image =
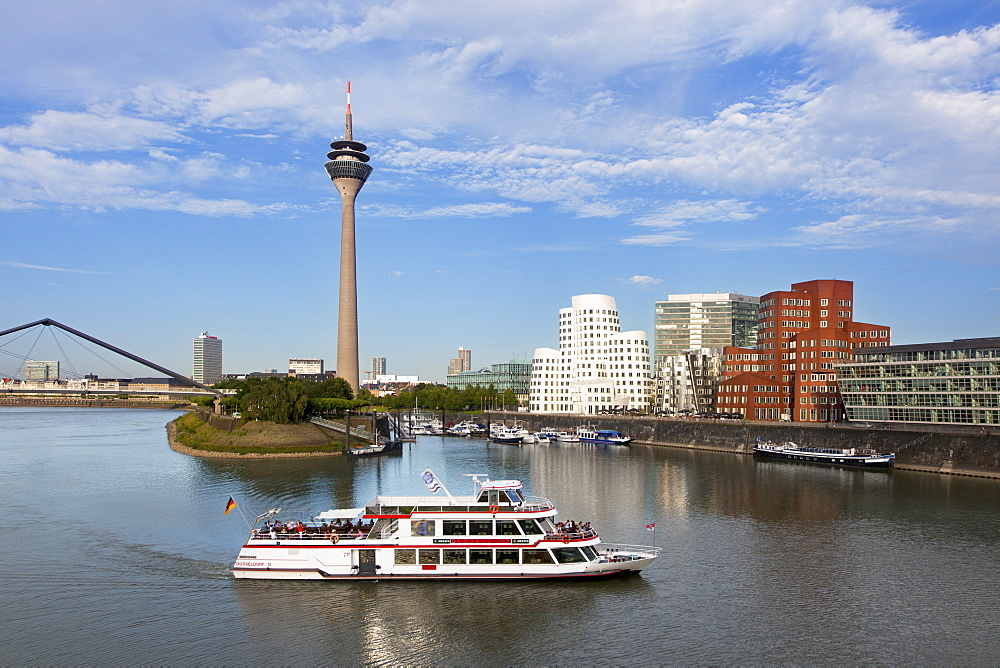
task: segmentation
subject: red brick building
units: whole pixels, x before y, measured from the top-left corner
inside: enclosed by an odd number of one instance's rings
[[[760,298],[760,305],[756,349],[729,347],[724,349],[723,376],[717,392],[716,410],[722,412],[740,412],[749,419],[823,422],[843,419],[845,414],[836,379],[835,364],[852,359],[852,350],[857,347],[887,346],[890,342],[890,327],[856,322],[853,318],[853,281],[823,279],[792,284],[791,290],[768,293]]]

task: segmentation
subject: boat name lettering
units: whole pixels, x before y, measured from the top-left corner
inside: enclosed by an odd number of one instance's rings
[[[433,542],[435,544],[449,544],[452,542],[451,539],[434,539]]]
[[[262,567],[265,565],[263,562],[255,561],[237,561],[235,565],[237,567]]]
[[[513,539],[510,541],[514,544],[530,544],[531,541],[528,539]]]

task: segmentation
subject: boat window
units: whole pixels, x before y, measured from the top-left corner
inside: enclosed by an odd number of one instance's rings
[[[432,520],[422,519],[411,521],[411,536],[435,536],[435,522]]]
[[[519,564],[519,550],[496,549],[496,564]]]
[[[505,490],[505,493],[511,503],[517,505],[523,503],[523,498],[519,490]]]
[[[463,549],[445,549],[444,551],[443,560],[443,564],[467,564],[467,551]]]
[[[478,503],[487,503],[489,502],[488,491],[484,490],[483,490],[479,496],[477,500]]]
[[[569,547],[567,548],[555,548],[553,551],[557,559],[560,564],[571,563],[578,563],[586,561],[585,558],[578,548],[574,547]]]
[[[461,536],[467,535],[466,520],[442,520],[442,535]]]
[[[493,535],[493,520],[488,520],[482,521],[478,520],[469,520],[469,535]]]
[[[550,564],[554,563],[553,559],[548,550],[540,549],[533,550],[523,550],[522,552],[523,564]]]
[[[440,549],[419,549],[419,564],[440,564]]]
[[[500,502],[500,492],[497,490],[489,490],[489,503],[492,505],[498,505]]]
[[[412,549],[395,549],[395,564],[416,564],[416,550]]]
[[[588,561],[594,561],[597,557],[597,551],[593,547],[589,546],[584,546],[581,548]]]
[[[521,535],[514,521],[510,520],[498,520],[496,523],[496,535],[505,536],[519,536]]]
[[[493,564],[493,549],[471,549],[469,552],[469,564]]]
[[[539,527],[534,519],[528,519],[517,521],[525,535],[536,535],[544,533]]]

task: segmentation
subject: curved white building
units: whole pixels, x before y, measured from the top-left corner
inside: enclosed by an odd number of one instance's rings
[[[607,295],[587,294],[572,297],[572,307],[559,310],[559,348],[536,348],[533,359],[529,404],[531,412],[594,414],[604,410],[629,409],[645,411],[649,408],[652,388],[648,334],[643,330],[621,332],[615,299]]]

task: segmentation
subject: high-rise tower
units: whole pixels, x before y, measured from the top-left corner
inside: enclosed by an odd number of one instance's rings
[[[336,376],[346,379],[356,394],[360,387],[359,370],[355,230],[355,198],[373,170],[367,163],[370,158],[365,152],[367,148],[365,144],[353,141],[352,120],[350,100],[350,82],[347,82],[347,103],[344,138],[330,143],[332,151],[327,154],[329,161],[325,165],[326,170],[340,193],[342,201],[342,216],[337,358]]]

